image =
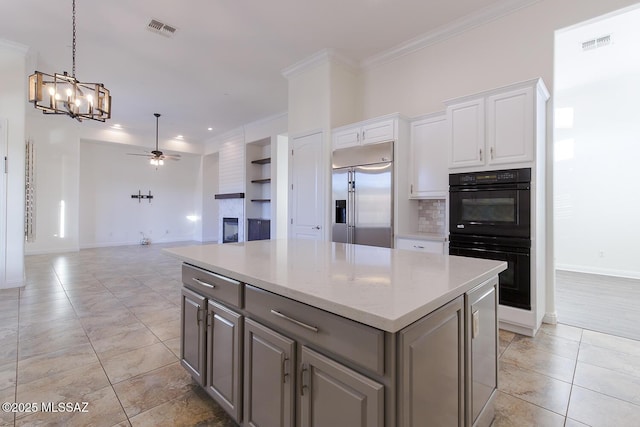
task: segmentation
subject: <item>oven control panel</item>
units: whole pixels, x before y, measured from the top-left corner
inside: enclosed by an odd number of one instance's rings
[[[529,183],[531,180],[531,168],[524,168],[522,169],[516,169],[469,173],[451,174],[449,181],[450,185],[455,186],[484,185],[501,183]]]

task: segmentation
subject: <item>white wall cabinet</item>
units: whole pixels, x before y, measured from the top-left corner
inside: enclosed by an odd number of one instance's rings
[[[414,119],[410,124],[411,142],[410,153],[411,163],[409,197],[413,199],[424,199],[433,198],[442,199],[447,197],[448,191],[447,146],[447,117],[445,113],[438,113]]]
[[[343,148],[360,145],[376,143],[395,140],[397,136],[396,120],[388,118],[387,119],[373,120],[350,125],[335,129],[333,132],[333,150]]]
[[[543,128],[539,130],[537,124],[540,119],[537,106],[544,104],[550,96],[541,79],[535,79],[506,87],[452,100],[446,102],[447,108],[449,152],[449,169],[482,170],[495,169],[503,165],[530,164],[535,160],[535,150],[536,132],[544,132]]]

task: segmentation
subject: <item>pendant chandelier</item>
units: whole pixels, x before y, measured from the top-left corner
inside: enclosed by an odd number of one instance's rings
[[[35,108],[42,110],[44,114],[62,114],[67,115],[81,122],[84,118],[104,122],[111,117],[111,98],[109,90],[101,83],[83,83],[76,79],[76,66],[75,62],[76,48],[76,19],[75,0],[72,0],[72,24],[73,30],[72,53],[72,76],[68,75],[66,71],[61,74],[56,73],[52,75],[36,71],[29,78],[29,102],[33,103]]]

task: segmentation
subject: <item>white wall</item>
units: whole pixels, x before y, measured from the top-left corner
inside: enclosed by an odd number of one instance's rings
[[[132,244],[139,243],[143,233],[153,243],[190,240],[198,239],[196,220],[201,217],[196,202],[200,194],[197,190],[201,172],[199,156],[183,155],[180,161],[165,160],[165,165],[154,168],[145,157],[126,155],[135,151],[131,147],[102,143],[82,141],[80,145],[80,198],[79,202],[80,224],[80,248]],[[133,200],[130,195],[137,194],[139,190],[145,195],[150,191],[154,199]]]
[[[6,130],[8,167],[6,178],[6,200],[0,201],[6,209],[6,226],[5,241],[0,244],[5,245],[6,261],[0,273],[0,288],[18,286],[22,285],[24,280],[24,210],[25,140],[26,72],[26,48],[0,40],[0,118],[6,119]]]
[[[27,115],[27,136],[35,145],[35,210],[35,240],[26,244],[25,254],[56,252],[77,251],[79,247],[78,209],[79,195],[79,129],[80,123],[65,117],[55,116],[46,116],[31,110]],[[64,201],[64,216],[61,218],[61,205]],[[64,231],[61,235],[60,222],[64,222]]]
[[[639,252],[635,244],[640,238],[640,229],[635,225],[640,215],[640,194],[637,190],[640,124],[637,102],[640,97],[640,61],[637,54],[637,47],[640,43],[640,8],[623,15],[612,17],[558,34],[556,45],[557,66],[555,108],[573,111],[573,123],[556,122],[555,194],[556,254],[557,268],[585,272],[640,278]],[[581,42],[607,34],[612,34],[612,44],[582,53]]]
[[[219,207],[219,201],[214,199],[214,195],[218,193],[219,181],[219,153],[213,153],[203,157],[203,175],[202,208],[202,241],[209,242],[217,242],[219,239],[218,229]]]
[[[554,31],[635,3],[631,0],[612,0],[604,2],[597,0],[542,0],[537,3],[496,20],[387,63],[374,66],[363,73],[364,119],[398,111],[410,117],[443,110],[442,101],[453,98],[541,76],[549,89],[553,91],[553,63]]]

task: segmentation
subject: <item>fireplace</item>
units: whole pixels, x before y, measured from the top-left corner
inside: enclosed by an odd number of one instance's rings
[[[238,242],[238,218],[233,218],[223,217],[223,243],[229,243]]]

